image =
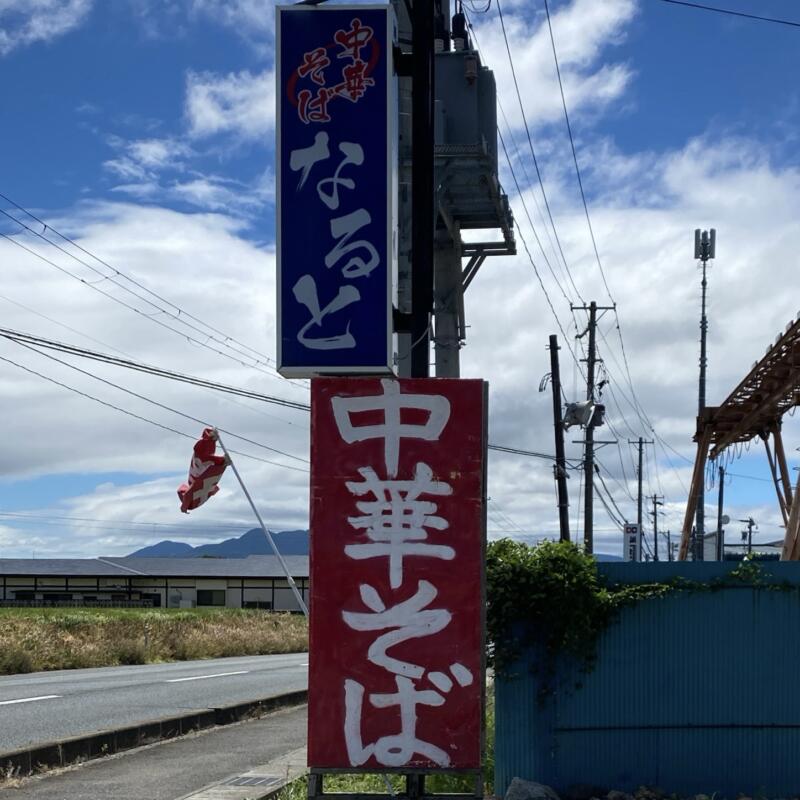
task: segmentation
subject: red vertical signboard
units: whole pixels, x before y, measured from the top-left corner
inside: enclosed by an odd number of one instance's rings
[[[425,769],[476,769],[481,766],[483,674],[483,609],[485,385],[481,380],[420,379],[322,378],[312,380],[311,569],[311,608],[308,753],[310,767],[359,769],[402,768]]]

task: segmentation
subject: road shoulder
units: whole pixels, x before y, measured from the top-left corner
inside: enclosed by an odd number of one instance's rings
[[[120,729],[104,731],[54,742],[42,744],[0,755],[0,774],[26,776],[49,769],[68,766],[72,764],[112,755],[159,741],[171,739],[202,730],[230,724],[264,715],[280,709],[304,704],[307,699],[307,690],[301,690],[216,708],[212,708],[157,720]]]
[[[254,765],[267,765],[304,746],[306,742],[306,710],[305,706],[276,712],[258,719],[207,730],[72,767],[20,780],[0,789],[0,800],[95,800],[112,797],[116,800],[178,800],[228,778],[245,774],[254,769]]]

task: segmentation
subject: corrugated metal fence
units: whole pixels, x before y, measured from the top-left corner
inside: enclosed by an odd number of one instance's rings
[[[800,592],[800,564],[778,563],[763,566],[775,583],[790,582],[796,589],[738,587],[690,593],[682,592],[632,605],[600,638],[596,668],[584,675],[573,665],[560,669],[555,697],[540,705],[530,659],[521,662],[512,674],[496,678],[496,794],[503,794],[513,776],[540,781],[561,790],[578,783],[631,791],[642,785],[657,786],[668,792],[781,797],[800,796]],[[614,582],[644,582],[678,577],[708,582],[736,566],[717,563],[603,564],[600,570]]]

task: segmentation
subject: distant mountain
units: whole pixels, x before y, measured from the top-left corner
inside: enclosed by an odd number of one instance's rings
[[[186,543],[168,540],[164,540],[152,546],[146,547],[131,554],[132,556],[155,557],[192,557],[194,554],[194,548]]]
[[[601,553],[595,553],[594,556],[596,561],[601,562],[620,562],[623,560],[622,557],[614,555]]]
[[[249,531],[237,538],[231,538],[215,544],[209,544],[193,547],[185,543],[166,540],[130,553],[130,557],[178,557],[182,558],[203,557],[230,558],[245,558],[251,555],[273,555],[272,550],[261,529],[257,528]],[[273,532],[272,536],[281,555],[309,555],[309,535],[307,530]]]

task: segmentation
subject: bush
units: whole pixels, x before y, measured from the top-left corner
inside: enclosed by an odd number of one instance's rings
[[[152,661],[191,660],[224,656],[299,652],[307,650],[307,627],[305,619],[297,615],[238,609],[48,609],[0,608],[0,673],[12,674],[25,671],[109,666],[123,664],[141,664]]]
[[[0,652],[0,674],[9,675],[27,673],[34,671],[33,659],[27,651],[17,647],[12,646],[3,648]]]
[[[131,639],[120,641],[116,648],[119,664],[124,665],[138,665],[147,663],[147,652],[143,642]]]

